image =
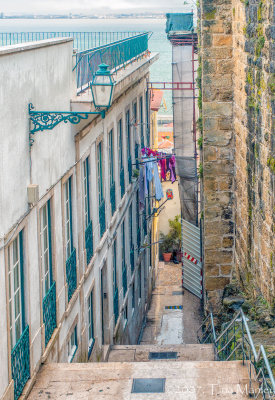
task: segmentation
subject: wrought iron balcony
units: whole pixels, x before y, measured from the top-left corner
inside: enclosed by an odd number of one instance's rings
[[[120,173],[120,183],[121,193],[121,197],[122,199],[125,193],[125,179],[124,168],[121,168]]]
[[[143,33],[141,32],[133,32],[127,31],[129,32],[10,32],[0,33],[0,45],[4,46],[22,43],[56,38],[69,37],[74,39],[73,47],[79,51],[83,51],[89,49],[96,48],[100,46],[105,45],[125,39]]]
[[[100,232],[100,236],[102,237],[106,230],[106,220],[105,205],[105,201],[104,198],[99,206],[99,216]]]
[[[132,181],[132,159],[130,155],[128,158],[128,169],[129,183],[133,182]]]
[[[111,211],[112,215],[113,215],[116,209],[116,186],[114,181],[111,185],[110,190],[110,197],[111,207]]]
[[[93,256],[93,225],[91,220],[85,231],[85,239],[86,257],[87,265],[89,264]]]
[[[45,328],[45,347],[47,347],[49,341],[57,325],[56,320],[56,282],[53,282],[53,283],[48,292],[45,296],[43,300],[43,321]]]
[[[127,267],[125,264],[125,268],[124,266],[122,273],[122,277],[123,293],[124,297],[125,297],[127,290],[128,285],[127,278]]]
[[[66,262],[66,277],[68,288],[68,301],[69,303],[76,289],[77,285],[77,280],[76,261],[76,251],[74,248],[70,256]]]
[[[134,247],[133,245],[130,252],[130,256],[131,272],[135,271],[134,270],[135,264],[135,258]]]
[[[75,67],[77,79],[77,88],[81,91],[86,89],[89,83],[98,69],[100,64],[104,63],[110,66],[110,70],[114,71],[114,72],[124,67],[129,63],[143,56],[148,50],[148,39],[149,33],[147,32],[115,42],[89,50],[84,51],[76,54],[76,65]]]
[[[114,295],[113,302],[114,304],[113,305],[114,309],[115,323],[117,322],[119,314],[119,301],[118,288],[116,288]]]
[[[141,230],[142,229],[138,228],[137,233],[137,245],[138,249],[140,249],[141,243]]]
[[[26,326],[19,340],[13,349],[11,353],[11,367],[12,377],[14,381],[14,396],[15,400],[17,400],[21,394],[23,390],[26,383],[30,377],[30,361],[29,338],[29,326]]]
[[[136,165],[136,169],[139,169],[138,161],[139,157],[139,145],[137,142],[135,145],[135,151]]]

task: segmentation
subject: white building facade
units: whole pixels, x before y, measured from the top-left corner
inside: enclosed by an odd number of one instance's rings
[[[83,362],[104,360],[110,344],[132,344],[138,341],[156,272],[156,265],[152,265],[150,248],[151,210],[151,198],[147,199],[146,212],[141,214],[139,210],[138,184],[136,158],[140,158],[140,148],[150,144],[147,83],[150,65],[157,57],[147,53],[115,75],[116,84],[113,102],[104,119],[95,115],[77,125],[61,122],[51,130],[45,130],[30,136],[28,106],[31,102],[36,110],[91,111],[91,92],[85,91],[76,97],[73,49],[72,39],[55,39],[0,48],[1,143],[0,206],[0,335],[0,398],[5,400],[27,395],[42,363],[51,362]]]

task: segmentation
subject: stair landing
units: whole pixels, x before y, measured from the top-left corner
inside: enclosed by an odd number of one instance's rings
[[[165,345],[160,346],[152,345],[118,345],[112,346],[109,354],[108,361],[111,362],[141,362],[152,361],[149,357],[149,352],[177,352],[177,357],[172,361],[214,361],[214,349],[212,344],[198,344],[196,345],[188,344],[186,345]],[[161,361],[168,361],[166,360],[158,360]]]
[[[37,380],[29,396],[29,400],[120,400],[216,400],[239,400],[248,398],[245,392],[248,376],[247,367],[243,366],[241,361],[227,362],[203,361],[175,362],[171,361],[161,362],[140,362],[136,363],[120,362],[77,364],[50,364],[44,365],[38,374]],[[132,393],[133,378],[165,378],[164,393]]]

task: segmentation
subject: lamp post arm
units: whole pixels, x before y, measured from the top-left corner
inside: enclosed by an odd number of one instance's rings
[[[74,124],[78,124],[82,120],[88,119],[89,115],[100,115],[104,120],[105,116],[105,110],[103,110],[92,112],[81,112],[59,111],[35,111],[33,105],[30,103],[28,107],[29,118],[30,122],[30,135],[34,135],[37,131],[51,130],[61,122]]]

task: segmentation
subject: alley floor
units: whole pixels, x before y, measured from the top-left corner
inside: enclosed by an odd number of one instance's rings
[[[181,264],[168,263],[160,262],[158,272],[155,288],[153,292],[151,305],[147,316],[146,323],[140,343],[142,345],[148,344],[163,345],[192,344],[197,343],[197,332],[202,322],[201,305],[200,299],[190,293],[186,290],[182,289],[181,283],[182,275],[182,268]]]

